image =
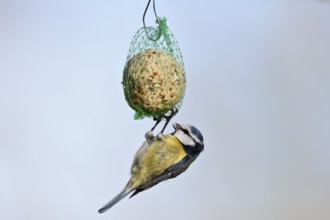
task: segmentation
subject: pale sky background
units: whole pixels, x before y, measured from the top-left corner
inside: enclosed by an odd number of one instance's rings
[[[219,1],[157,0],[158,15],[168,17],[168,24],[181,46],[187,74],[187,91],[181,110],[172,122],[193,124],[202,131],[205,141],[205,150],[186,173],[140,194],[132,199],[125,199],[101,216],[96,211],[121,190],[129,178],[129,170],[135,152],[144,140],[144,134],[153,124],[151,119],[133,121],[133,112],[125,102],[121,84],[122,72],[130,42],[136,30],[142,26],[142,15],[147,1],[125,0],[121,1],[105,0],[0,0],[0,220],[62,220],[121,219],[166,220],[170,219],[213,220],[330,220],[330,1],[304,0],[243,0]],[[146,23],[153,24],[154,18],[150,12]],[[169,126],[166,132],[173,132]]]

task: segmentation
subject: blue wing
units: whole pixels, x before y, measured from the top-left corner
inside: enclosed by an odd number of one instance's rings
[[[141,186],[135,190],[133,194],[128,198],[130,198],[134,196],[140,192],[150,188],[159,183],[165,180],[176,177],[177,176],[186,170],[193,161],[195,159],[189,155],[186,155],[181,161],[165,170],[164,172],[149,182]]]

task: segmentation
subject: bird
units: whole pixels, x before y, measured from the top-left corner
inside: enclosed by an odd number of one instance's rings
[[[195,160],[204,149],[203,137],[201,132],[196,127],[187,124],[181,125],[177,123],[173,123],[174,132],[166,135],[158,135],[152,138],[149,136],[136,153],[131,168],[131,177],[125,187],[120,193],[98,210],[99,213],[103,213],[109,209],[125,197],[131,194],[129,198],[131,198],[139,193],[152,187],[165,180],[174,178],[184,172]]]

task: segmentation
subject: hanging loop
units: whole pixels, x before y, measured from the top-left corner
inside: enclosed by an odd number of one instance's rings
[[[148,38],[152,41],[156,41],[161,37],[161,33],[160,20],[158,16],[157,16],[155,4],[155,0],[153,0],[153,8],[154,14],[156,18],[156,20],[158,24],[159,29],[158,36],[157,35],[155,39],[153,39],[148,33],[148,32],[145,22],[145,17],[148,10],[148,8],[150,4],[151,0],[149,0],[143,15],[143,23],[146,34]]]

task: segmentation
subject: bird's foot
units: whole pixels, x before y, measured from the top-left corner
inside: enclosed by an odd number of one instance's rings
[[[164,137],[163,133],[159,133],[156,137],[156,139],[161,141],[165,138]]]
[[[145,136],[146,140],[150,140],[154,139],[153,131],[151,130],[149,131],[145,134]]]
[[[178,113],[178,110],[175,106],[171,111],[171,113],[167,116],[163,116],[164,119],[165,117],[165,123],[160,133],[162,133],[166,130],[165,129],[172,118]]]

